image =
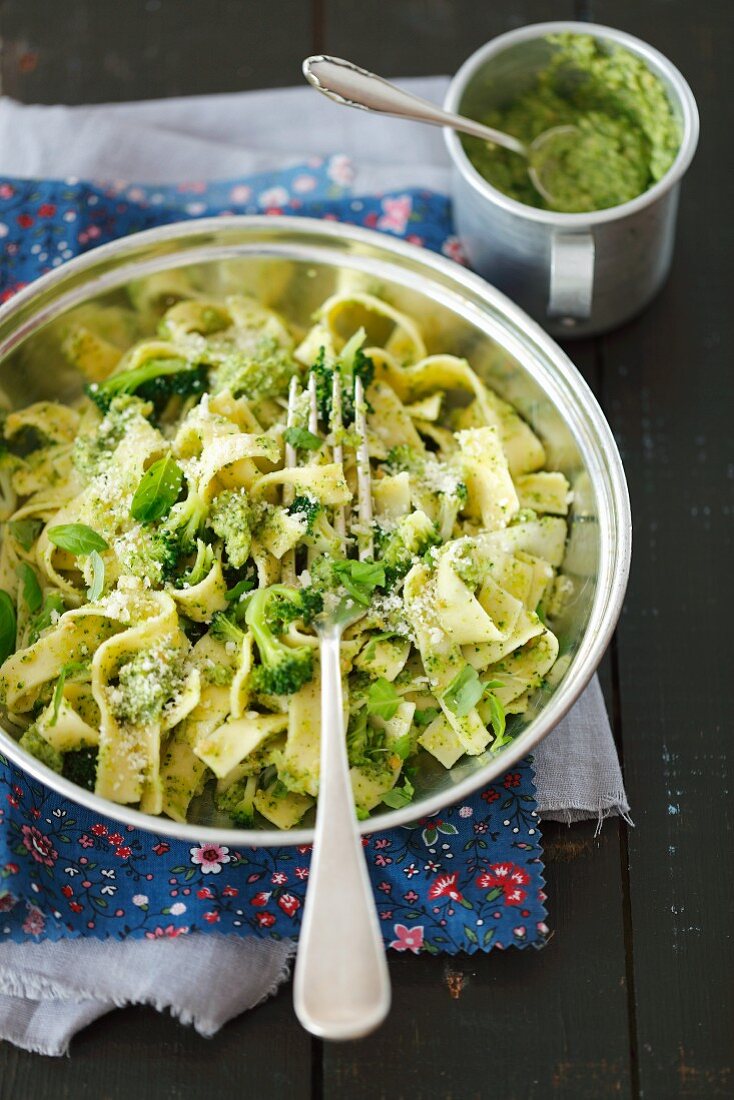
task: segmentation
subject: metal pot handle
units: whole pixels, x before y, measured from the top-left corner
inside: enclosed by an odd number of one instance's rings
[[[590,318],[593,295],[595,248],[593,235],[589,233],[565,233],[559,232],[554,234],[551,243],[550,282],[547,312],[549,317],[562,317],[571,320],[584,320]]]

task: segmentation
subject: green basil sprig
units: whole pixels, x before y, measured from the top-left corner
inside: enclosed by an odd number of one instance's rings
[[[11,534],[26,552],[30,551],[31,547],[38,537],[44,524],[40,520],[32,519],[22,519],[20,520],[12,521],[8,523],[8,528]]]
[[[24,602],[29,611],[32,615],[39,611],[43,602],[43,595],[34,569],[27,562],[21,562],[15,567],[20,580],[22,596]]]
[[[446,706],[459,718],[467,716],[481,699],[485,689],[479,678],[477,671],[470,664],[466,664],[451,682],[446,690],[443,699]]]
[[[285,442],[296,448],[312,451],[320,449],[323,441],[318,436],[306,429],[301,427],[292,426],[287,428],[284,432],[284,438]]]
[[[342,585],[353,599],[364,606],[369,606],[374,589],[385,584],[386,579],[384,565],[380,562],[371,562],[352,560],[336,561],[333,568]]]
[[[102,551],[108,549],[108,544],[103,537],[87,525],[78,523],[73,523],[54,526],[48,529],[49,540],[58,547],[76,556],[84,556],[89,554],[93,551]]]
[[[16,644],[17,625],[15,605],[8,593],[0,588],[0,663],[4,662],[15,650]]]
[[[163,518],[168,514],[178,498],[183,480],[183,470],[168,453],[165,457],[153,463],[142,477],[133,497],[131,508],[131,516],[140,523],[151,523]]]
[[[367,696],[367,708],[368,714],[377,716],[388,722],[397,712],[400,701],[400,697],[394,685],[384,677],[380,677],[371,684]]]
[[[102,593],[104,587],[105,573],[105,567],[104,562],[98,551],[93,550],[90,555],[90,560],[92,567],[92,582],[87,593],[89,601],[93,602],[99,599]]]

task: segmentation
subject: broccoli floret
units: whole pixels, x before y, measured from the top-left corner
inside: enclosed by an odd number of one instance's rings
[[[269,602],[267,613],[267,624],[276,635],[283,633],[290,623],[301,621],[307,624],[311,623],[316,615],[320,613],[323,608],[323,595],[315,587],[311,586],[303,589],[294,589],[288,588],[273,597]]]
[[[184,678],[183,650],[170,650],[168,644],[157,648],[140,650],[118,669],[118,683],[109,690],[109,701],[113,712],[119,720],[138,726],[153,723],[159,720],[164,708],[176,695],[182,687]]]
[[[139,526],[120,536],[114,540],[114,549],[124,572],[128,573],[147,581],[155,587],[174,579],[182,552],[176,534],[160,528],[156,529],[151,526]]]
[[[203,393],[207,388],[207,368],[203,365],[192,365],[184,359],[174,358],[152,358],[135,368],[112,375],[101,383],[89,383],[84,390],[103,413],[107,412],[114,397],[123,394],[134,394],[153,403],[158,411],[172,395],[190,396]]]
[[[314,526],[318,518],[323,512],[323,506],[316,498],[304,495],[298,495],[293,501],[288,508],[289,514],[293,515],[298,514],[304,515],[306,519],[306,534],[311,535],[314,529]]]
[[[241,396],[257,401],[286,395],[292,378],[300,370],[290,351],[282,346],[271,336],[263,336],[252,353],[234,350],[227,355],[212,374],[212,393],[229,390],[237,397]]]
[[[385,532],[378,529],[378,544],[377,559],[385,568],[385,587],[389,590],[407,574],[417,558],[425,554],[428,549],[441,543],[441,538],[433,523],[425,513],[418,511],[402,518],[393,530]]]
[[[95,787],[98,756],[98,750],[94,745],[66,752],[63,756],[62,774],[66,778],[92,792]]]
[[[204,527],[208,513],[208,506],[199,495],[193,483],[189,483],[188,492],[186,498],[174,505],[165,521],[159,529],[177,548],[179,556],[192,553],[198,549],[198,541]]]
[[[224,548],[229,564],[234,568],[241,568],[249,558],[251,546],[251,529],[253,525],[253,511],[245,491],[239,490],[225,490],[217,495],[211,506],[208,522],[216,535],[224,541]]]
[[[238,609],[236,608],[228,613],[219,612],[214,615],[210,629],[212,636],[225,643],[232,642],[239,648],[245,639],[245,632],[240,626],[238,620]]]
[[[198,584],[208,576],[214,561],[214,553],[212,547],[199,539],[197,545],[196,557],[192,567],[176,580],[176,587],[180,588],[187,587],[192,587]]]
[[[254,799],[258,789],[259,781],[258,775],[252,775],[232,784],[227,789],[216,796],[216,806],[222,812],[228,814],[234,824],[243,828],[251,828],[254,824]]]
[[[282,695],[296,692],[313,677],[313,652],[309,646],[292,647],[278,640],[272,627],[284,624],[283,616],[290,604],[300,605],[300,590],[282,585],[274,585],[257,590],[249,601],[245,614],[245,620],[251,631],[256,642],[261,663],[253,672],[253,682],[256,690],[268,694]],[[270,615],[274,615],[275,622],[271,626]]]
[[[374,362],[360,349],[365,337],[364,329],[360,329],[347,343],[338,359],[327,358],[326,349],[322,347],[311,369],[311,373],[315,376],[317,401],[320,417],[324,422],[329,423],[331,414],[334,379],[334,372],[341,374],[342,399],[342,420],[345,427],[354,422],[354,378],[360,378],[365,394],[374,377]]]
[[[298,495],[287,510],[290,515],[301,517],[305,520],[305,529],[302,536],[308,545],[323,553],[329,553],[336,556],[340,551],[341,541],[328,517],[327,511],[324,507],[316,498],[309,495]]]
[[[62,754],[50,745],[40,733],[34,724],[27,728],[20,739],[20,745],[29,753],[52,770],[60,774],[62,770],[63,762]]]

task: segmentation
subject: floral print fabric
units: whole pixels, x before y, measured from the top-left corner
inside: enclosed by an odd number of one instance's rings
[[[0,757],[0,937],[19,941],[83,936],[154,939],[208,931],[285,938],[298,934],[310,864],[310,847],[240,848],[173,841],[99,817],[65,800]],[[386,945],[400,953],[450,953],[543,944],[547,935],[541,842],[530,759],[465,801],[408,826],[362,838]],[[442,195],[418,189],[392,194],[354,197],[351,193],[352,166],[346,157],[335,156],[244,180],[159,187],[132,184],[0,179],[0,300],[5,300],[38,276],[90,248],[129,233],[178,220],[233,213],[295,214],[338,220],[375,228],[462,261],[460,249],[452,230],[448,200]]]

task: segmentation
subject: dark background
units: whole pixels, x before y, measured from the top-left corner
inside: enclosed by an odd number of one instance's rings
[[[0,1046],[0,1097],[155,1100],[249,1093],[263,1097],[412,1100],[488,1098],[733,1097],[731,811],[727,772],[731,733],[731,619],[732,405],[731,206],[734,159],[732,140],[732,4],[726,0],[239,0],[0,0],[1,91],[27,103],[81,103],[239,90],[300,83],[300,60],[311,51],[341,54],[386,75],[448,73],[488,38],[522,24],[571,17],[617,26],[653,43],[680,67],[698,99],[703,123],[699,152],[683,188],[676,259],[669,283],[645,315],[604,338],[568,345],[568,351],[601,400],[620,446],[631,490],[634,524],[633,568],[625,609],[600,672],[625,770],[636,828],[609,819],[597,839],[592,824],[544,828],[552,939],[542,953],[511,951],[469,958],[393,957],[394,1010],[382,1032],[359,1044],[325,1045],[302,1032],[293,1019],[289,989],[208,1041],[147,1008],[113,1012],[75,1039],[71,1061],[45,1059]]]

